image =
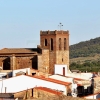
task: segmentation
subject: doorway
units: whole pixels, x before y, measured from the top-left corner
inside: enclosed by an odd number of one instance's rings
[[[63,67],[63,76],[65,76],[65,67]]]
[[[7,57],[7,58],[3,60],[3,70],[10,70],[10,57]]]

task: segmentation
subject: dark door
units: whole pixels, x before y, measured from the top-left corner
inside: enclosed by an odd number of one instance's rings
[[[65,67],[63,67],[63,76],[65,76]]]
[[[3,70],[10,70],[10,57],[7,57],[7,58],[3,60]]]

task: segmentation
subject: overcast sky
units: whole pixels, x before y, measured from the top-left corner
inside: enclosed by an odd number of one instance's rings
[[[33,48],[40,44],[40,30],[46,31],[47,30],[59,30],[59,28],[58,26],[60,22],[63,24],[62,30],[69,30],[70,34],[70,45],[75,44],[79,42],[88,40],[94,38],[99,37],[100,35],[100,0],[0,0],[0,49],[3,48],[29,48],[27,47]]]

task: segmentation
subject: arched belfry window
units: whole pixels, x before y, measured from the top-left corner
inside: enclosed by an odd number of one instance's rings
[[[65,37],[64,39],[64,50],[66,50],[66,45],[67,45],[66,41],[67,41]]]
[[[45,39],[44,42],[44,46],[47,46],[47,39]]]
[[[61,38],[59,38],[59,50],[61,50]]]
[[[51,37],[50,44],[50,49],[53,50],[53,39]]]

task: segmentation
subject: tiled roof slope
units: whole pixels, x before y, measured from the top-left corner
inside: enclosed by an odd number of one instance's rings
[[[51,88],[41,87],[35,87],[35,89],[37,89],[49,92],[53,94],[59,95],[63,93],[60,92],[55,90],[49,89]]]
[[[50,78],[40,77],[42,76],[37,76],[25,75],[27,76],[39,79],[47,81],[52,82],[63,85],[67,86],[73,83],[70,82],[66,82],[54,79]]]
[[[4,48],[0,50],[0,54],[4,54],[13,53],[36,53],[37,52],[36,49],[24,48]]]

